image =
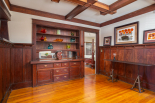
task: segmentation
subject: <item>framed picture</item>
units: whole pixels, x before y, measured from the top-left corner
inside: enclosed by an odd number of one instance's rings
[[[131,44],[138,44],[138,36],[139,26],[139,22],[136,22],[132,23],[124,25],[117,27],[114,28],[114,41],[115,45]]]
[[[144,45],[146,43],[155,43],[155,29],[151,29],[153,30],[145,30],[143,36],[143,41]]]
[[[104,37],[104,40],[103,45],[106,46],[110,46],[111,44],[111,36],[107,37]]]

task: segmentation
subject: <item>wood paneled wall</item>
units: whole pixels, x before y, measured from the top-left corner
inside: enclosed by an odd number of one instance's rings
[[[100,72],[101,74],[109,76],[110,75],[110,71],[112,68],[112,62],[108,60],[113,60],[114,56],[113,57],[113,53],[116,53],[116,60],[122,61],[139,63],[150,64],[155,64],[155,44],[140,44],[138,45],[132,45],[114,46],[104,47],[100,47]],[[115,77],[120,80],[129,83],[133,84],[138,74],[141,76],[141,79],[143,87],[150,90],[155,91],[155,66],[146,67],[144,66],[139,66],[131,64],[118,63],[114,63],[113,65]]]
[[[11,71],[10,64],[10,56],[11,52],[10,54],[11,49],[10,48],[11,46],[7,44],[4,44],[0,43],[0,103],[2,102],[5,103],[7,99],[7,98],[11,91],[11,85],[10,78],[11,80],[10,73],[11,75],[10,69]]]
[[[32,86],[32,70],[31,66],[30,61],[32,61],[32,48],[30,47],[24,47],[21,46],[17,47],[11,48],[11,77],[12,89],[17,89],[25,87]]]
[[[6,103],[7,99],[8,98],[10,93],[12,89],[18,89],[20,88],[32,86],[32,70],[30,62],[32,59],[32,48],[30,47],[26,47],[22,45],[16,45],[12,46],[12,44],[2,43],[0,41],[0,103]]]

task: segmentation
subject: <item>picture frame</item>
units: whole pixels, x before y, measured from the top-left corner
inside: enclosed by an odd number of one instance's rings
[[[103,44],[105,46],[111,46],[111,36],[107,36],[109,37],[104,37]]]
[[[114,45],[128,45],[131,44],[129,45],[134,44],[138,44],[139,40],[138,42],[139,32],[139,21],[138,21],[136,22],[135,22],[127,24],[120,26],[114,28]]]
[[[155,29],[151,29],[149,30],[145,30],[143,33],[143,44],[151,43],[155,43]]]

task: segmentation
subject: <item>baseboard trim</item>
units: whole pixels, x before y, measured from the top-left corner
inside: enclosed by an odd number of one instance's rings
[[[11,91],[11,84],[10,86],[6,93],[4,97],[0,103],[7,103],[7,101],[10,95]]]
[[[32,81],[28,82],[24,82],[20,83],[12,84],[11,89],[13,90],[22,88],[31,87],[32,87]]]

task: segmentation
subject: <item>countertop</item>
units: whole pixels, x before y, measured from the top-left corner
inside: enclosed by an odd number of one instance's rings
[[[32,61],[29,63],[34,64],[46,64],[51,63],[64,62],[77,61],[84,61],[84,59],[82,58],[78,58],[80,59],[63,59],[59,60],[51,59],[37,60]]]

